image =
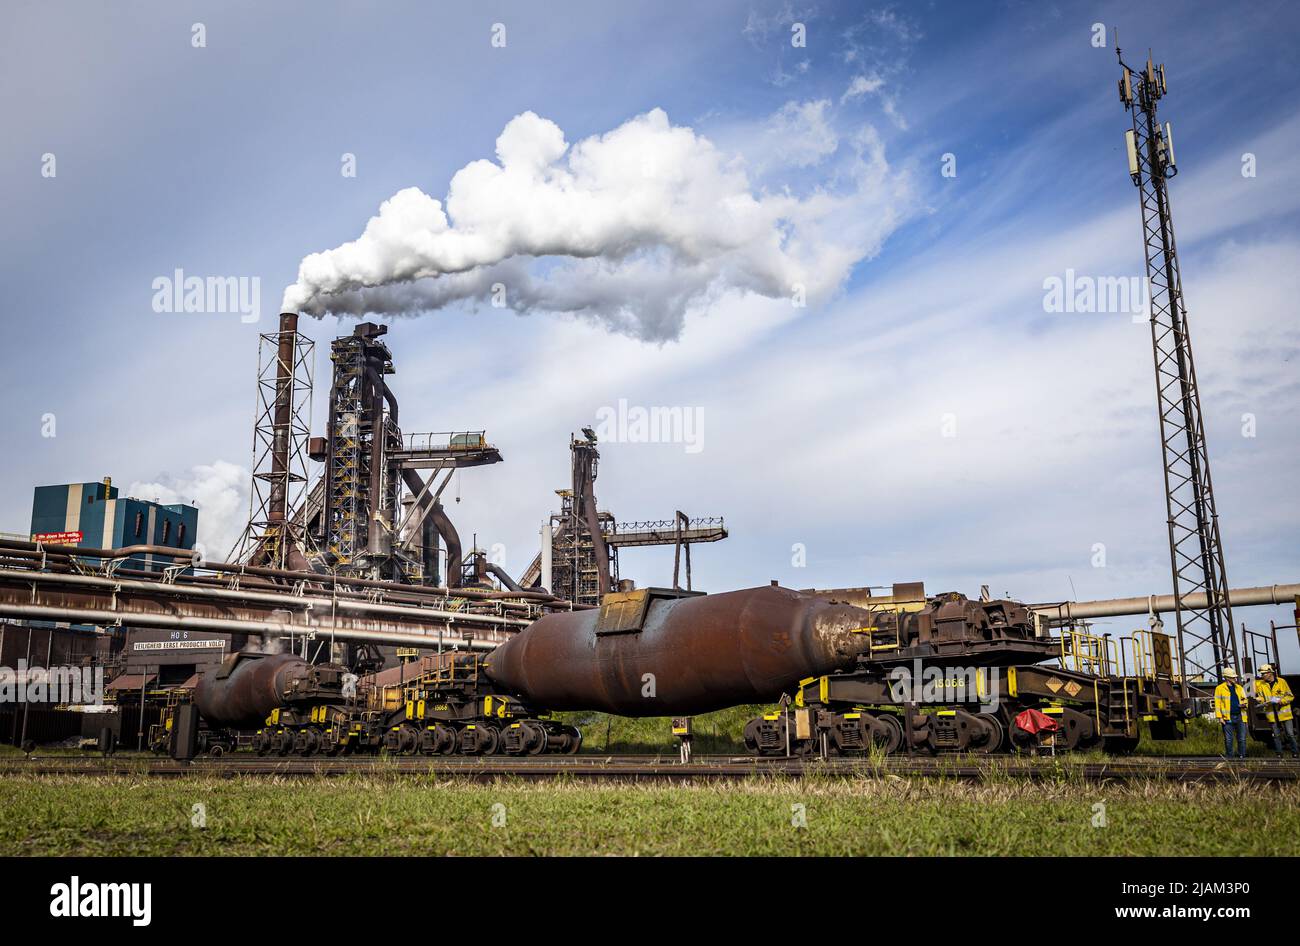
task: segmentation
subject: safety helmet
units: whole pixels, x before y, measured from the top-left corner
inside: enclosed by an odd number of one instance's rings
[[[1223,677],[1227,679],[1237,679],[1238,674],[1234,667],[1228,666],[1223,669]]]
[[[1265,663],[1259,667],[1259,671],[1261,674],[1266,673],[1276,673],[1276,668],[1270,663]]]

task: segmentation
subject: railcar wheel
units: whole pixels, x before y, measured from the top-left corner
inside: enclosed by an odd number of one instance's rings
[[[580,730],[576,727],[566,725],[563,727],[567,740],[562,750],[563,753],[573,755],[578,753],[581,747],[582,741],[582,735]]]
[[[999,752],[1003,747],[1006,737],[1006,730],[1000,720],[995,716],[987,714],[976,716],[984,728],[986,735],[984,739],[973,751],[979,754],[993,754]]]
[[[1103,750],[1109,754],[1118,755],[1127,755],[1132,753],[1137,747],[1139,743],[1139,736],[1105,736],[1103,740]]]
[[[542,754],[546,749],[548,740],[544,727],[539,723],[528,721],[523,723],[529,734],[526,752],[530,755]]]
[[[1062,726],[1066,751],[1075,751],[1083,740],[1085,729],[1077,718],[1064,718]]]
[[[493,726],[480,726],[479,731],[479,740],[480,752],[485,755],[493,755],[499,752],[501,745],[501,739],[499,731]]]
[[[409,724],[403,724],[399,732],[399,751],[405,755],[411,755],[417,753],[419,748],[419,730]]]
[[[1083,750],[1091,749],[1101,745],[1102,741],[1100,734],[1100,727],[1096,718],[1092,713],[1086,713],[1085,716],[1087,720],[1089,731],[1079,742],[1079,748]]]
[[[886,754],[894,754],[902,745],[904,737],[903,727],[897,718],[891,714],[881,714],[873,717],[872,736],[873,744]]]
[[[322,743],[321,732],[314,727],[309,727],[301,733],[295,743],[296,750],[303,756],[312,756],[319,750]]]
[[[447,755],[454,754],[457,747],[457,734],[455,730],[443,724],[435,724],[434,733],[435,750],[438,754]]]

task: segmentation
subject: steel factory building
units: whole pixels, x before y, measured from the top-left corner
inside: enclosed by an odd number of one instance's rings
[[[100,482],[80,483],[37,487],[34,492],[31,530],[32,541],[104,549],[114,549],[137,545],[167,546],[187,550],[194,548],[199,509],[186,503],[165,505],[132,497],[120,498],[118,489],[112,485],[110,477]],[[152,554],[130,557],[130,567],[156,571],[163,566],[155,562]]]

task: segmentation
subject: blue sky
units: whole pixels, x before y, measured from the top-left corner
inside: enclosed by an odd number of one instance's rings
[[[113,477],[123,488],[201,503],[200,532],[220,547],[246,510],[257,343],[304,256],[355,239],[385,199],[413,185],[441,201],[456,170],[493,153],[510,120],[530,110],[559,126],[570,146],[658,109],[740,163],[755,194],[836,195],[839,220],[864,249],[832,294],[803,309],[749,292],[721,291],[687,313],[679,336],[646,342],[582,318],[464,303],[390,323],[406,429],[486,428],[507,462],[462,476],[452,512],[463,534],[504,547],[507,569],[518,572],[535,553],[537,528],[568,475],[567,436],[609,405],[677,406],[700,412],[704,449],[689,454],[680,443],[607,443],[597,493],[621,519],[725,514],[733,538],[695,554],[696,581],[714,591],[778,580],[799,588],[925,580],[930,590],[991,588],[1027,600],[1165,593],[1170,588],[1148,327],[1125,314],[1044,312],[1044,280],[1061,276],[1134,277],[1141,269],[1137,196],[1125,173],[1113,47],[1093,47],[1093,23],[1116,28],[1130,60],[1152,47],[1170,77],[1162,113],[1175,127],[1180,173],[1171,186],[1230,576],[1234,586],[1300,581],[1297,251],[1300,247],[1300,69],[1293,54],[1300,14],[1288,4],[825,3],[16,3],[0,12],[0,245],[5,263],[0,531],[25,531],[33,485]],[[237,314],[155,313],[152,280],[180,268],[190,274],[260,277],[262,321],[244,325]],[[648,584],[668,581],[671,556],[644,551],[623,557],[623,574]],[[854,142],[873,143],[870,188],[845,187]],[[305,319],[324,378],[328,341],[352,323]],[[1255,626],[1290,622],[1290,609],[1248,609],[1237,616]],[[819,116],[812,126],[779,123],[785,108]],[[806,25],[807,47],[791,47],[791,24]],[[356,155],[356,177],[339,174],[342,154]],[[491,46],[493,23],[506,24],[506,47]],[[41,176],[44,154],[56,156],[56,177]],[[57,418],[57,436],[41,436],[45,414]],[[204,24],[206,47],[192,46],[193,24]],[[956,177],[940,174],[944,154],[955,156]],[[1244,154],[1255,155],[1256,176],[1242,176]]]

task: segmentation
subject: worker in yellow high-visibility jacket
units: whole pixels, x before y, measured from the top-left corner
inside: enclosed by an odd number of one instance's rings
[[[1215,715],[1223,727],[1226,758],[1246,758],[1246,724],[1247,704],[1245,691],[1237,681],[1238,675],[1234,667],[1228,666],[1222,670],[1223,681],[1215,689]]]
[[[1270,663],[1260,666],[1260,677],[1255,684],[1255,699],[1262,707],[1272,729],[1274,751],[1281,757],[1284,737],[1293,757],[1300,757],[1295,732],[1292,707],[1294,697],[1287,681],[1278,675],[1276,667]]]

